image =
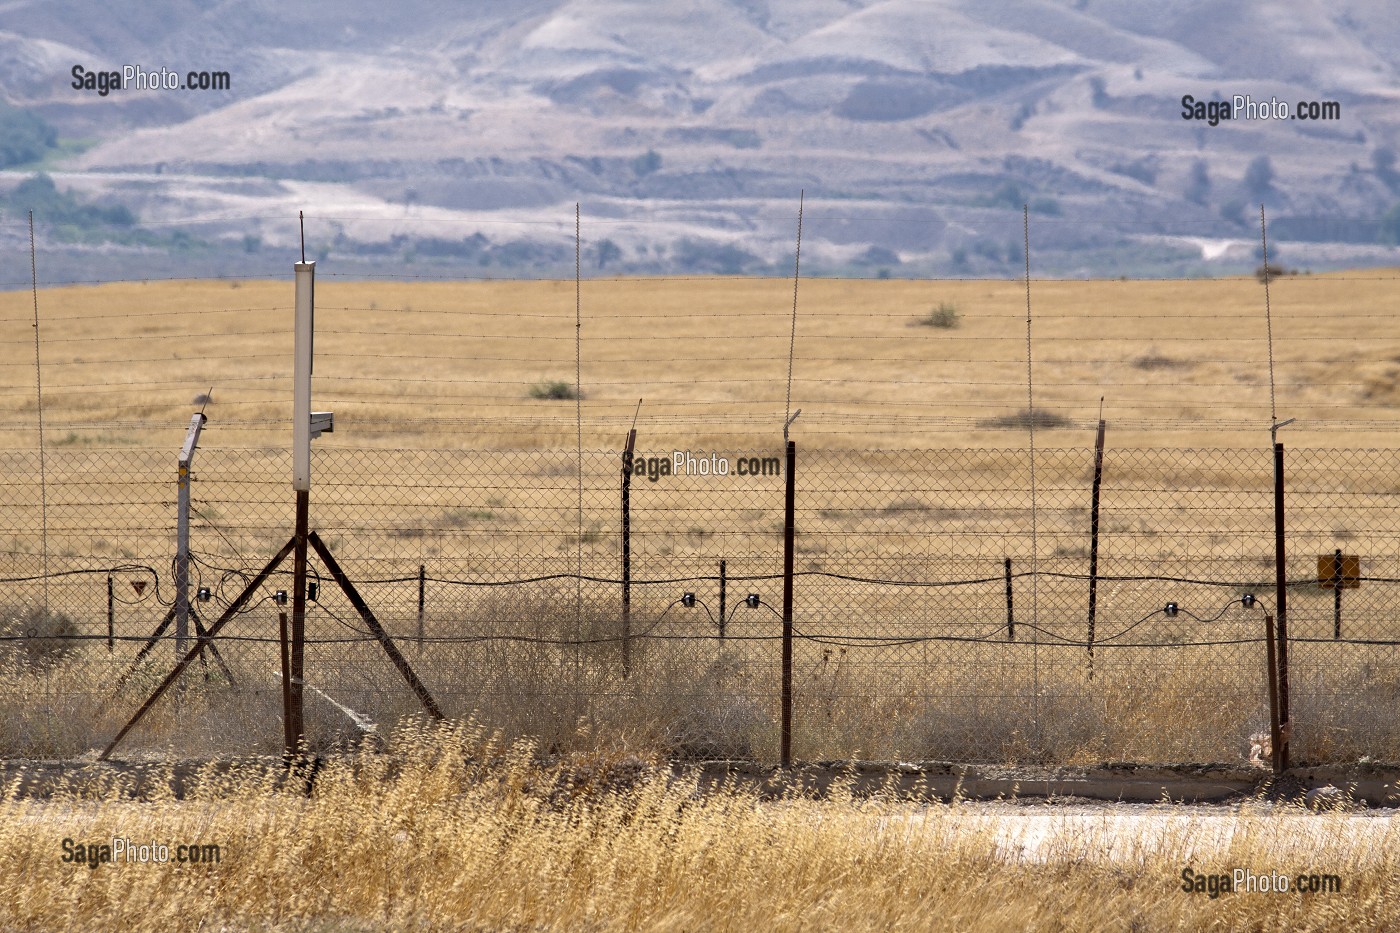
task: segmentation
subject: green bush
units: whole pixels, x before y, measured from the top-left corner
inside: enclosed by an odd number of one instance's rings
[[[39,116],[30,112],[13,108],[0,104],[0,169],[40,160],[57,145],[57,132]]]
[[[552,380],[536,383],[529,388],[530,398],[542,400],[572,400],[580,397],[576,387],[570,382],[559,380]]]
[[[941,301],[938,306],[916,322],[920,325],[942,329],[952,329],[959,325],[961,317],[954,304]]]

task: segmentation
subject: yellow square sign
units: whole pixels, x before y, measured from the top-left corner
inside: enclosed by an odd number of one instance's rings
[[[1317,584],[1320,588],[1331,589],[1339,588],[1344,589],[1359,588],[1361,573],[1360,559],[1358,555],[1341,555],[1339,568],[1337,554],[1321,555],[1317,558]]]

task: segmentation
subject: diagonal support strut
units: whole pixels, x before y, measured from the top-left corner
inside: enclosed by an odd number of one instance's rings
[[[171,672],[100,754],[97,760],[106,760],[118,744],[155,704],[168,688],[174,683],[197,656],[202,656],[204,646],[211,641],[221,628],[241,610],[257,589],[277,568],[291,552],[295,544],[295,538],[288,541],[284,546],[226,609],[209,629],[198,638],[195,644],[177,664]]]
[[[436,702],[362,598],[352,583],[338,564],[329,549],[321,540],[316,532],[308,534],[308,541],[319,556],[329,572],[381,645],[390,659],[433,719],[441,720],[445,718]]]

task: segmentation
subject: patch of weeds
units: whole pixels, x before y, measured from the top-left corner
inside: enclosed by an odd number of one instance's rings
[[[92,434],[84,434],[74,431],[69,431],[63,436],[55,440],[48,442],[49,446],[57,447],[80,446],[128,446],[136,443],[133,439],[126,436],[102,433]]]
[[[541,400],[572,400],[581,398],[581,395],[573,384],[563,380],[550,380],[536,383],[529,388],[529,396],[534,399]]]
[[[604,534],[601,526],[595,522],[584,529],[581,536],[576,533],[570,533],[565,541],[560,544],[560,550],[566,550],[576,547],[581,543],[585,545],[593,545],[603,540]]]
[[[1268,263],[1267,265],[1263,264],[1257,267],[1254,273],[1257,280],[1262,283],[1266,281],[1286,276],[1296,276],[1299,270],[1291,269],[1272,263]]]
[[[10,606],[0,610],[0,634],[7,639],[0,648],[0,659],[26,667],[45,667],[55,664],[77,649],[79,631],[75,621],[65,613],[50,610],[38,605],[20,607]]]
[[[1073,425],[1070,420],[1056,413],[1041,408],[1033,411],[1023,410],[1014,414],[1000,416],[993,418],[980,420],[977,425],[983,428],[1006,429],[1028,429],[1033,426],[1038,429],[1064,428]]]
[[[1163,355],[1153,350],[1133,360],[1132,364],[1135,368],[1146,371],[1169,370],[1191,368],[1195,364],[1189,361],[1181,360]]]
[[[931,327],[939,329],[952,329],[958,327],[961,321],[961,316],[954,304],[946,302],[940,302],[938,306],[930,311],[924,316],[916,320],[916,325]]]
[[[472,522],[494,520],[498,515],[490,509],[474,508],[451,508],[444,510],[438,521],[439,524],[448,527],[462,527]]]

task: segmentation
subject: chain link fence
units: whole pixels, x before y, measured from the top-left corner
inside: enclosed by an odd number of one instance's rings
[[[1277,612],[1273,457],[1269,449],[1105,449],[1097,471],[1095,449],[808,450],[796,451],[792,604],[792,754],[799,759],[877,757],[987,762],[1240,761],[1269,722],[1263,616]],[[444,712],[562,749],[604,734],[680,756],[776,758],[780,744],[787,462],[780,446],[759,451],[637,451],[626,471],[618,451],[316,450],[310,524],[349,578],[345,589],[313,554],[306,622],[306,739],[317,749],[354,742],[424,708],[354,605],[360,597]],[[175,664],[176,458],[142,448],[82,449],[47,458],[42,484],[37,454],[6,451],[0,496],[3,756],[73,756],[106,745]],[[1400,736],[1390,711],[1400,694],[1395,597],[1400,594],[1400,451],[1316,449],[1285,452],[1286,580],[1294,761],[1400,759]],[[123,752],[275,752],[281,745],[280,615],[292,586],[290,559],[251,586],[293,534],[295,511],[285,450],[208,448],[198,451],[192,481],[190,560],[191,634],[207,631],[247,594],[200,658],[124,740]]]

